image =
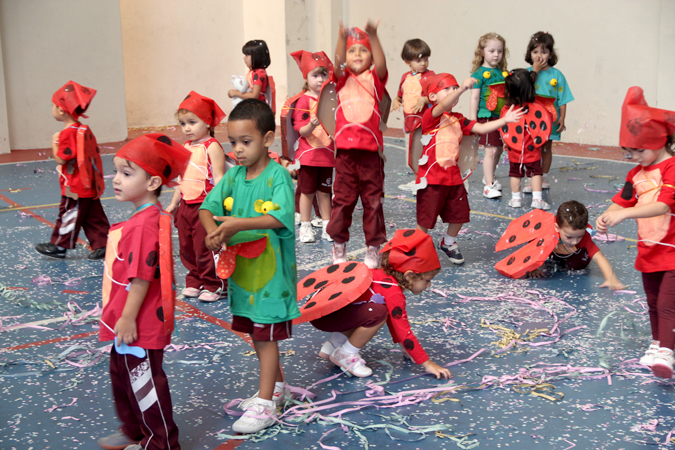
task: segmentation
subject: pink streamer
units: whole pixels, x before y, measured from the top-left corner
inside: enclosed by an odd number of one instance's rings
[[[68,407],[74,405],[77,400],[77,398],[73,398],[73,400],[69,404],[58,406],[59,405],[54,405],[53,407],[46,409],[45,408],[45,412],[52,412],[57,409]]]
[[[36,284],[39,286],[48,285],[52,285],[52,281],[50,277],[46,275],[42,275],[40,276],[32,279],[31,282],[32,284]]]
[[[589,192],[602,193],[608,194],[613,192],[605,190],[600,190],[588,188],[586,183],[584,183],[584,189]]]
[[[654,420],[650,420],[647,424],[639,425],[636,426],[635,431],[642,431],[655,432],[658,424],[660,422],[656,419],[652,419]]]

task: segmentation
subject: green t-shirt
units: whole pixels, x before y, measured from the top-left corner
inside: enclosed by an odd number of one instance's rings
[[[555,98],[554,104],[557,113],[560,117],[560,106],[569,103],[575,99],[564,76],[561,71],[554,67],[550,67],[546,70],[539,72],[535,86],[536,94]],[[552,127],[550,140],[560,140],[560,134],[557,130],[557,126]],[[554,87],[551,82],[554,78],[556,82]],[[532,72],[532,66],[527,69]]]
[[[491,68],[480,66],[471,76],[477,80],[472,89],[480,89],[480,101],[477,116],[479,118],[500,117],[501,108],[496,108],[495,111],[491,111],[486,108],[486,101],[490,94],[489,86],[495,83],[499,83],[505,81],[500,68]],[[485,76],[485,71],[491,75],[487,78]]]
[[[276,229],[253,230],[237,233],[229,242],[234,243],[249,241],[257,235],[268,237],[267,247],[259,257],[251,259],[236,255],[236,269],[228,280],[228,290],[231,314],[248,318],[253,322],[266,324],[277,323],[294,319],[301,316],[297,305],[297,270],[295,256],[295,243],[294,220],[295,207],[292,180],[287,170],[272,160],[259,176],[251,180],[246,180],[246,166],[236,166],[228,171],[207,196],[200,208],[207,210],[217,216],[229,215],[235,217],[248,218],[261,216],[260,207],[263,202],[272,202],[273,208],[267,213],[280,221],[285,227]],[[228,197],[233,197],[233,206],[230,212],[226,211],[223,202]]]

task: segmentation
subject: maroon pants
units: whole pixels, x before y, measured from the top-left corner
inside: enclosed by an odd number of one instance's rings
[[[653,339],[660,341],[660,346],[672,349],[675,347],[675,303],[675,271],[660,271],[662,272],[642,273],[643,283],[644,289],[646,293]]]
[[[227,287],[227,282],[217,277],[215,264],[214,253],[207,248],[205,242],[206,232],[199,219],[199,212],[200,204],[187,204],[182,200],[174,216],[174,223],[178,231],[180,250],[180,258],[188,273],[186,277],[186,287],[190,288],[203,289],[214,292],[218,289],[225,291]]]
[[[332,202],[331,219],[327,228],[328,234],[338,243],[346,243],[350,238],[349,229],[352,223],[352,214],[360,196],[363,207],[363,229],[367,246],[378,246],[386,242],[386,230],[383,211],[384,189],[384,163],[377,152],[360,150],[338,150],[336,156],[334,195]]]
[[[51,243],[58,246],[68,249],[75,248],[80,230],[83,230],[93,250],[106,247],[108,233],[110,226],[106,215],[101,204],[100,199],[86,198],[80,198],[77,200],[62,195],[59,210],[59,214],[51,238]]]
[[[134,356],[118,354],[113,346],[111,351],[110,362],[111,382],[115,404],[118,416],[122,423],[122,432],[132,440],[138,440],[143,448],[149,450],[181,450],[178,441],[178,428],[173,420],[172,411],[172,405],[167,378],[162,368],[163,350],[146,350],[147,354],[145,358],[140,359]]]

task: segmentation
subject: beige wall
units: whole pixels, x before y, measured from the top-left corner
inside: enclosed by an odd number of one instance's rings
[[[122,140],[127,134],[119,5],[109,0],[60,0],[56,1],[36,0],[0,0],[0,36],[2,65],[4,77],[0,77],[0,108],[4,108],[0,115],[0,153],[3,149],[2,142],[8,136],[11,149],[40,148],[49,146],[52,134],[61,128],[51,115],[51,95],[70,79],[99,90],[87,113],[91,118],[84,121],[92,127],[99,142]],[[7,122],[3,124],[3,115],[7,113]]]

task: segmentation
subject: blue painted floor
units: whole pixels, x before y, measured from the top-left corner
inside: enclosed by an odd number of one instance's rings
[[[471,223],[464,227],[459,242],[467,263],[453,267],[441,253],[442,271],[432,283],[432,289],[419,296],[408,296],[408,313],[416,333],[433,361],[442,365],[464,360],[484,349],[474,360],[453,365],[451,383],[422,375],[422,368],[404,360],[384,328],[361,353],[374,371],[374,377],[363,379],[341,377],[313,386],[314,401],[328,400],[332,391],[340,392],[334,402],[363,401],[370,383],[390,381],[381,385],[387,394],[445,387],[452,392],[404,406],[354,409],[342,406],[327,410],[296,427],[276,427],[240,445],[240,449],[321,448],[319,442],[331,448],[364,448],[393,449],[513,448],[518,449],[616,449],[667,448],[666,437],[675,427],[672,398],[674,381],[655,379],[649,371],[625,362],[640,357],[651,339],[639,273],[634,270],[636,225],[630,221],[610,231],[628,239],[599,245],[630,293],[617,295],[597,287],[604,280],[596,265],[581,273],[558,273],[540,280],[511,280],[498,275],[493,265],[510,252],[494,253],[494,246],[512,218],[529,210],[530,196],[525,197],[523,210],[509,209],[508,165],[497,168],[506,194],[502,200],[483,199],[480,166],[470,180]],[[97,341],[95,320],[75,325],[63,316],[92,310],[100,301],[102,263],[86,261],[87,249],[77,248],[63,262],[45,259],[34,252],[33,244],[47,241],[52,229],[20,210],[0,211],[0,284],[14,289],[0,303],[0,445],[2,449],[95,449],[97,439],[114,431],[118,424],[111,398],[106,344]],[[227,442],[235,418],[225,415],[223,404],[255,393],[258,364],[249,344],[231,332],[184,309],[176,312],[178,332],[164,358],[183,450],[231,448],[239,442]],[[555,156],[552,171],[552,189],[543,196],[555,209],[564,200],[577,199],[588,206],[593,224],[632,166],[621,162]],[[0,165],[0,194],[11,202],[0,206],[3,210],[14,202],[24,206],[57,204],[59,198],[53,162]],[[283,367],[290,385],[305,388],[340,371],[316,355],[326,335],[306,324],[294,327],[294,338],[281,343]],[[390,236],[396,228],[415,227],[414,197],[395,188],[413,178],[404,163],[403,139],[386,138],[387,168],[385,214]],[[563,334],[557,342],[535,346],[517,344],[504,352],[496,343],[506,329],[518,332],[528,322],[560,327]],[[297,253],[300,278],[328,263],[330,243],[298,244]],[[356,210],[348,251],[363,259],[362,210]],[[104,203],[110,222],[124,221],[131,212],[130,206],[108,198]],[[213,318],[231,320],[226,302],[207,305],[193,301],[189,303]],[[54,223],[58,209],[54,206],[30,209],[46,220]],[[329,415],[343,410],[344,430]],[[30,280],[48,275],[52,285],[36,285]],[[186,272],[176,257],[179,286]],[[432,233],[436,241],[446,229],[439,223]],[[532,344],[554,341],[554,337],[534,337]],[[49,329],[25,327],[3,330],[21,323]],[[106,173],[111,173],[111,156],[105,156]],[[610,312],[602,333],[597,335],[601,322]],[[166,205],[171,194],[161,196]]]

